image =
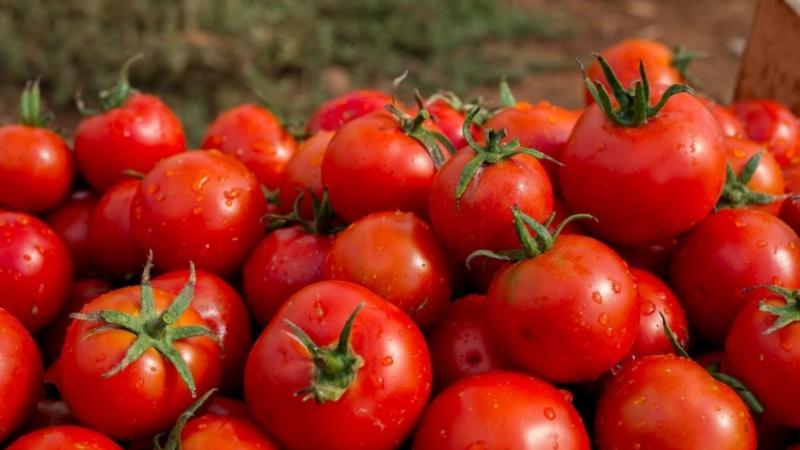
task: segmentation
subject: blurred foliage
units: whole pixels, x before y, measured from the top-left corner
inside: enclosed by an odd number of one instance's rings
[[[406,85],[417,86],[427,93],[440,86],[462,92],[469,86],[496,82],[500,76],[517,77],[528,71],[564,61],[538,61],[534,55],[521,54],[513,48],[521,38],[558,38],[572,31],[567,18],[544,14],[492,0],[23,0],[0,0],[0,79],[5,87],[22,85],[27,78],[41,76],[50,103],[57,111],[70,107],[75,90],[80,88],[90,100],[91,94],[114,83],[121,63],[137,51],[147,56],[132,68],[131,80],[136,87],[162,95],[182,116],[193,143],[216,112],[241,101],[254,101],[254,91],[260,92],[268,104],[291,120],[301,118],[324,98],[345,89],[375,84],[386,87],[387,82],[407,69],[411,71]]]

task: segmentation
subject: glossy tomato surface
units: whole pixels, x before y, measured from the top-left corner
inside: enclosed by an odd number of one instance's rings
[[[689,342],[689,328],[685,313],[678,299],[666,283],[654,275],[646,271],[638,269],[631,269],[631,273],[636,283],[640,301],[641,310],[639,332],[635,343],[629,355],[634,359],[653,354],[666,354],[675,353],[675,349],[666,334],[662,320],[662,315],[682,347],[688,348]]]
[[[274,443],[256,427],[247,421],[230,417],[211,415],[204,415],[189,421],[183,429],[181,435],[181,450],[279,450],[278,446]]]
[[[22,323],[5,310],[0,307],[0,405],[0,443],[4,442],[13,432],[17,430],[34,411],[43,389],[43,367],[41,358],[35,342]]]
[[[384,108],[384,106],[393,102],[392,98],[383,92],[371,90],[356,90],[335,97],[323,103],[311,116],[308,123],[308,132],[315,133],[322,131],[336,131],[345,123],[374,111]]]
[[[322,131],[313,135],[299,145],[297,151],[286,166],[280,186],[279,207],[280,212],[286,214],[292,212],[295,200],[300,193],[305,193],[301,205],[301,213],[304,218],[311,219],[313,215],[313,198],[321,199],[323,192],[321,177],[321,168],[326,149],[334,134],[332,131]]]
[[[747,137],[758,143],[765,144],[783,167],[797,162],[798,150],[800,146],[800,125],[796,116],[785,106],[776,101],[765,99],[748,99],[735,102],[732,107],[735,114],[744,123]]]
[[[113,278],[120,279],[129,279],[135,274],[140,272],[146,258],[146,251],[141,243],[134,236],[131,223],[131,209],[134,197],[141,184],[139,179],[129,179],[120,182],[108,189],[100,199],[90,219],[89,230],[89,247],[91,259],[94,267]]]
[[[744,138],[727,137],[722,140],[726,155],[726,159],[738,176],[750,159],[759,154],[760,159],[755,171],[746,186],[750,191],[767,194],[779,197],[784,194],[785,187],[784,178],[780,166],[771,152],[767,151],[765,146]],[[780,199],[768,204],[759,204],[751,203],[745,207],[763,211],[778,216],[784,200]],[[722,200],[727,200],[724,195]]]
[[[88,450],[123,450],[121,446],[116,443],[110,438],[88,428],[68,425],[44,428],[27,434],[14,441],[6,450]]]

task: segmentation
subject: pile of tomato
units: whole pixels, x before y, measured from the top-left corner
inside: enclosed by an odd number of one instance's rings
[[[674,53],[658,42],[627,39],[595,56],[584,75],[587,108],[576,112],[545,102],[518,101],[504,82],[495,108],[444,92],[404,105],[389,93],[359,89],[326,102],[310,117],[302,137],[291,133],[267,108],[249,103],[223,112],[208,126],[200,149],[188,149],[180,120],[160,98],[137,91],[127,82],[127,64],[117,85],[100,93],[96,106],[79,104],[85,114],[70,143],[48,127],[37,84],[29,84],[21,97],[20,123],[0,127],[0,445],[11,450],[87,449],[486,450],[743,450],[800,448],[800,196],[800,123],[784,105],[767,99],[745,99],[726,107],[707,98],[686,78],[686,52]]]

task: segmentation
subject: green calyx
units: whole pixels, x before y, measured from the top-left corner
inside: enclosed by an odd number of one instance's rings
[[[27,83],[25,88],[21,94],[19,107],[20,123],[27,126],[36,127],[46,127],[52,118],[49,114],[46,115],[41,113],[41,99],[39,85],[39,80]]]
[[[163,436],[162,434],[156,435],[153,439],[153,448],[156,450],[181,450],[181,438],[182,432],[188,421],[192,419],[200,408],[208,401],[211,396],[217,392],[217,389],[211,389],[201,396],[181,414],[168,435],[166,444],[163,447],[160,442]]]
[[[456,200],[459,201],[466,191],[478,170],[481,166],[497,164],[518,154],[525,154],[538,159],[544,159],[559,165],[564,165],[543,152],[530,148],[521,147],[517,138],[506,143],[502,142],[507,135],[505,130],[498,131],[490,129],[485,130],[487,141],[484,146],[479,145],[472,137],[471,128],[476,116],[480,113],[482,107],[476,106],[466,116],[462,130],[463,136],[467,143],[475,152],[475,156],[467,162],[460,176],[456,191]]]
[[[300,191],[293,204],[293,209],[291,213],[283,215],[279,214],[269,214],[266,216],[268,224],[268,230],[273,231],[277,229],[295,225],[299,225],[308,232],[314,234],[333,234],[340,230],[334,226],[334,215],[326,189],[319,200],[313,193],[309,193],[312,199],[313,217],[309,220],[301,216],[300,207],[306,193],[305,189]]]
[[[93,115],[99,112],[104,112],[122,106],[135,91],[130,84],[129,79],[129,70],[133,63],[143,58],[144,54],[138,53],[127,60],[121,68],[119,78],[116,84],[112,87],[102,91],[98,94],[100,102],[100,111],[92,109],[86,107],[80,95],[76,95],[76,104],[80,113],[84,115]]]
[[[783,298],[786,303],[780,306],[768,304],[765,300],[761,300],[758,307],[760,311],[773,315],[777,318],[773,323],[763,334],[768,335],[789,325],[796,322],[800,322],[800,290],[794,290],[775,285],[761,285],[754,288],[763,288]]]
[[[593,216],[586,214],[575,214],[568,217],[561,222],[552,234],[549,230],[555,217],[555,213],[551,214],[545,223],[540,223],[523,212],[516,206],[512,207],[513,223],[517,235],[523,248],[497,251],[483,249],[471,253],[466,260],[466,264],[469,269],[472,260],[477,257],[484,257],[497,260],[514,262],[535,257],[549,250],[554,244],[566,225],[575,220],[584,219],[598,220]],[[530,229],[535,232],[535,236],[531,234]]]
[[[136,338],[121,361],[102,376],[110,379],[136,361],[149,349],[155,349],[172,364],[191,392],[192,397],[196,397],[196,385],[192,374],[186,362],[175,347],[175,342],[194,337],[202,336],[210,338],[219,344],[219,339],[209,328],[199,325],[175,326],[176,322],[188,308],[194,295],[196,277],[194,265],[190,263],[190,274],[189,279],[172,303],[161,313],[156,312],[154,294],[150,278],[150,274],[153,264],[151,252],[141,278],[141,304],[139,314],[133,315],[115,310],[107,310],[84,313],[74,313],[69,316],[76,320],[99,322],[98,326],[88,332],[87,337],[110,330],[123,330],[134,334]]]
[[[683,84],[669,86],[655,106],[650,106],[650,87],[645,70],[644,65],[641,61],[639,66],[640,78],[631,89],[624,89],[612,68],[600,54],[594,54],[600,65],[607,81],[618,104],[616,110],[612,103],[609,93],[599,81],[589,79],[584,70],[584,81],[587,89],[597,104],[609,119],[618,126],[631,127],[637,127],[645,124],[661,110],[672,96],[684,92],[694,93],[690,86]]]
[[[504,78],[500,81],[499,89],[500,101],[502,106],[510,108],[516,106],[517,102],[514,96],[506,79]]]
[[[434,163],[436,169],[440,168],[446,159],[441,147],[443,146],[451,156],[455,153],[455,149],[449,139],[441,133],[430,130],[424,126],[425,121],[430,120],[430,113],[426,110],[422,104],[419,104],[419,112],[414,118],[402,111],[393,104],[386,105],[386,109],[396,118],[403,133],[419,142],[426,149]]]
[[[299,392],[304,400],[314,399],[318,403],[337,401],[344,395],[355,380],[360,369],[364,364],[363,359],[355,353],[350,344],[353,323],[363,304],[359,304],[348,318],[343,327],[337,342],[327,346],[318,346],[299,326],[288,320],[284,322],[292,330],[292,335],[310,352],[313,365],[311,384]]]
[[[758,152],[748,160],[740,174],[737,176],[731,164],[727,162],[726,171],[726,180],[722,194],[715,208],[717,210],[725,208],[739,208],[751,205],[763,205],[768,204],[785,199],[787,195],[774,195],[750,190],[747,185],[751,180],[756,171],[761,160],[762,154]]]

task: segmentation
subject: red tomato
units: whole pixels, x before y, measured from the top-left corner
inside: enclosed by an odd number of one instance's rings
[[[776,284],[791,288],[800,288],[800,239],[785,223],[774,216],[758,211],[746,209],[726,209],[711,215],[683,238],[673,258],[671,270],[672,286],[685,307],[690,322],[699,337],[714,344],[722,344],[734,319],[741,308],[754,296],[762,295],[766,292],[760,289],[745,294],[744,289],[763,284]]]
[[[797,117],[787,108],[778,102],[766,99],[750,99],[736,102],[732,107],[734,112],[744,124],[747,137],[758,143],[765,144],[782,166],[786,166],[796,161],[797,152],[800,145],[800,128]]]
[[[563,200],[554,196],[553,201],[553,219],[548,229],[551,233],[556,231],[558,225],[570,216],[570,212]],[[577,221],[569,221],[561,231],[562,233],[579,234],[584,234],[584,231]]]
[[[780,218],[793,228],[796,232],[800,231],[800,197],[790,196],[783,203],[780,213]],[[800,165],[787,166],[783,168],[783,175],[785,183],[785,190],[787,194],[792,194],[796,195],[800,194]]]
[[[720,126],[723,136],[743,138],[747,136],[744,124],[732,111],[731,108],[723,106],[706,97],[697,97],[710,111]]]
[[[393,103],[392,97],[382,92],[370,90],[357,90],[340,95],[325,102],[311,115],[308,124],[308,132],[315,133],[322,131],[336,131],[345,123],[374,111],[381,109],[386,105]]]
[[[69,328],[59,362],[59,387],[65,401],[77,419],[97,430],[119,439],[130,439],[150,436],[168,429],[191,403],[195,392],[206,392],[219,384],[221,375],[221,348],[210,336],[214,336],[198,312],[188,307],[193,297],[194,283],[190,282],[176,299],[168,292],[150,287],[148,263],[140,287],[125,287],[100,296],[86,305]]]
[[[0,405],[0,443],[6,440],[32,414],[42,392],[43,380],[43,365],[35,342],[23,324],[7,311],[0,307]]]
[[[48,226],[36,218],[23,213],[0,212],[0,269],[0,306],[15,316],[32,332],[38,331],[52,321],[68,299],[73,273],[68,247]]]
[[[463,126],[465,119],[465,112],[463,103],[454,96],[446,96],[438,95],[430,98],[425,104],[425,108],[430,114],[432,118],[445,136],[449,139],[455,148],[460,149],[468,144],[463,135]],[[480,128],[474,123],[470,125],[470,135],[476,139],[480,139]]]
[[[412,431],[427,403],[431,390],[431,363],[423,335],[410,319],[398,309],[363,287],[343,281],[324,281],[304,288],[287,300],[256,342],[249,357],[245,374],[245,398],[253,419],[285,448],[296,449],[354,450],[358,449],[385,450],[397,448]]]
[[[285,167],[295,153],[297,145],[293,136],[284,129],[277,118],[267,109],[251,104],[245,104],[222,112],[207,129],[200,148],[219,150],[239,160],[253,172],[260,183],[272,190],[279,187]]]
[[[635,100],[631,92],[620,94],[618,102],[628,106],[611,111],[611,107],[604,111],[597,104],[589,106],[576,125],[562,154],[563,166],[560,173],[562,193],[571,210],[592,214],[599,220],[586,226],[604,239],[617,244],[634,245],[649,244],[668,239],[686,231],[707,216],[719,199],[725,180],[725,156],[720,146],[721,136],[717,123],[706,107],[687,92],[669,96],[681,87],[675,87],[665,94],[668,99],[663,108],[647,107],[645,115],[636,119],[633,111],[646,107]],[[638,89],[645,91],[644,84],[638,83]],[[640,98],[648,98],[643,92]]]
[[[141,180],[131,179],[122,181],[108,189],[98,203],[90,220],[89,231],[89,249],[93,265],[107,274],[117,279],[129,279],[140,270],[146,259],[146,252],[133,234],[131,223],[131,209],[134,197],[141,184]]]
[[[57,134],[43,127],[46,121],[40,116],[39,105],[39,90],[37,84],[27,86],[23,93],[20,104],[21,123],[17,125],[8,125],[0,127],[0,206],[23,212],[35,213],[44,211],[56,206],[68,195],[73,179],[73,164],[70,152],[62,138]]]
[[[13,442],[6,450],[62,450],[69,449],[92,450],[124,450],[118,444],[104,435],[90,429],[76,426],[64,425],[44,428],[25,435]]]
[[[253,339],[250,319],[245,304],[235,289],[222,279],[213,274],[203,271],[197,271],[194,295],[192,299],[191,306],[206,322],[211,330],[217,337],[224,351],[222,355],[222,386],[228,390],[234,390],[240,385],[244,365]],[[164,291],[174,296],[178,295],[185,284],[189,281],[190,271],[180,270],[161,275],[152,280],[153,287]]]
[[[431,137],[431,133],[441,133],[430,120],[418,125],[409,117],[398,118],[388,111],[380,110],[348,122],[337,131],[326,150],[322,167],[322,183],[328,190],[334,211],[347,221],[352,222],[372,212],[394,210],[412,212],[421,217],[426,217],[429,191],[437,168],[451,155],[446,147]],[[419,139],[427,141],[431,144],[427,148]]]
[[[465,377],[505,367],[503,359],[495,346],[487,318],[486,295],[469,295],[451,304],[442,318],[429,333],[428,339],[433,367],[434,386],[440,390]]]
[[[216,150],[188,152],[168,158],[157,165],[143,180],[133,200],[132,209],[132,228],[141,245],[159,255],[162,270],[180,270],[192,260],[199,268],[220,275],[233,274],[241,265],[249,252],[264,234],[261,218],[266,212],[267,206],[256,177],[238,161]]]
[[[711,377],[702,367],[690,360],[672,355],[651,355],[627,364],[611,379],[599,401],[595,425],[597,450],[643,449],[652,450],[685,449],[756,450],[756,435],[755,424],[746,406],[732,389]]]
[[[248,422],[237,418],[213,415],[204,415],[189,421],[182,430],[180,450],[278,450],[278,446],[276,445],[256,427]]]
[[[761,145],[747,139],[727,137],[723,139],[723,147],[726,153],[727,160],[737,177],[732,179],[729,175],[721,198],[716,207],[746,207],[777,215],[781,209],[785,187],[781,168],[774,156]]]
[[[451,274],[448,260],[427,223],[410,213],[386,211],[371,214],[354,223],[338,234],[327,256],[324,267],[324,278],[348,281],[359,284],[369,289],[404,311],[422,328],[429,327],[441,317],[449,302],[451,290]]]
[[[310,219],[313,215],[313,205],[312,198],[322,198],[323,188],[321,178],[321,169],[324,155],[328,145],[334,134],[332,131],[322,131],[315,134],[300,144],[295,154],[286,166],[280,188],[279,211],[285,214],[292,212],[295,200],[301,192],[306,193],[301,205],[302,216]]]
[[[629,356],[635,359],[654,354],[666,354],[675,353],[673,346],[665,333],[662,320],[662,313],[681,347],[687,348],[689,343],[689,331],[686,316],[678,299],[672,291],[662,280],[650,273],[639,269],[631,269],[631,273],[636,283],[641,305],[639,334]]]
[[[215,394],[207,402],[203,404],[199,411],[198,415],[211,415],[229,417],[246,421],[250,421],[251,420],[245,404],[241,400],[230,398]]]
[[[570,395],[538,379],[514,372],[494,372],[470,377],[458,381],[435,398],[424,416],[416,433],[413,446],[413,450],[434,450],[495,449],[536,450],[554,449],[569,450],[590,450],[590,441],[581,418],[570,402]]]
[[[667,275],[673,253],[678,244],[677,238],[670,238],[670,239],[653,244],[641,246],[617,246],[616,249],[631,266],[645,270],[660,275]]]
[[[85,274],[90,270],[89,245],[89,222],[98,200],[90,191],[79,191],[72,194],[70,199],[51,212],[47,217],[47,223],[63,240],[68,245],[76,274]]]

